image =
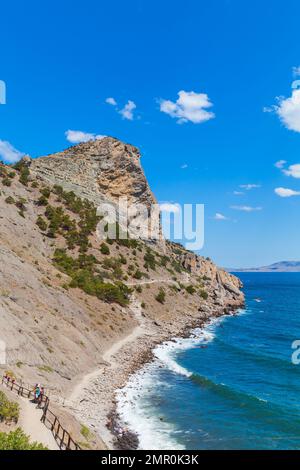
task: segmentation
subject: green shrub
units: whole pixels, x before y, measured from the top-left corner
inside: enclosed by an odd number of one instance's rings
[[[123,272],[120,266],[116,266],[113,271],[113,277],[116,279],[121,280],[123,277]]]
[[[121,254],[120,253],[119,257],[121,264],[125,265],[126,263],[127,265],[127,259]]]
[[[47,365],[40,365],[42,366],[38,366],[38,369],[43,372],[50,373],[54,372],[53,371],[53,368],[51,366]]]
[[[193,287],[195,286],[189,285],[187,286],[185,287],[187,288],[185,288],[188,293],[192,295],[196,292],[196,289]]]
[[[169,262],[169,258],[166,256],[161,256],[160,259],[160,264],[162,267],[166,267],[168,262]]]
[[[95,276],[90,272],[86,270],[82,270],[75,273],[69,287],[78,287],[88,294],[96,296],[100,299],[109,303],[115,302],[120,304],[122,306],[126,306],[129,301],[129,295],[132,291],[126,285],[119,282],[115,284],[109,283],[104,283],[100,277]]]
[[[205,300],[207,300],[208,296],[208,294],[205,290],[201,290],[200,293],[200,297]]]
[[[19,198],[16,202],[15,204],[18,209],[23,212],[27,210],[26,209],[25,203],[27,202],[26,199],[22,198]]]
[[[2,179],[2,182],[4,186],[10,187],[12,182],[11,183],[11,179],[7,177],[6,177]]]
[[[56,266],[71,277],[70,287],[74,288],[77,287],[81,289],[86,293],[90,295],[97,296],[98,298],[107,302],[116,302],[123,306],[128,304],[131,291],[126,285],[119,281],[116,281],[115,284],[103,282],[102,277],[94,273],[94,268],[97,260],[93,256],[81,255],[76,259],[73,258],[67,255],[66,250],[62,249],[56,249],[54,255],[53,261]]]
[[[9,204],[15,204],[15,201],[13,197],[12,196],[8,196],[5,200],[6,203]]]
[[[76,244],[80,245],[80,234],[77,233],[76,228],[76,223],[70,218],[68,214],[65,214],[63,207],[54,207],[49,204],[48,203],[46,208],[45,213],[46,218],[50,221],[49,228],[47,235],[52,238],[55,238],[57,233],[62,234],[66,239],[71,248]],[[44,198],[44,196],[41,197]]]
[[[91,435],[91,433],[88,427],[84,425],[81,425],[81,429],[80,432],[84,438],[88,440]]]
[[[159,303],[164,304],[166,295],[165,296],[165,292],[163,288],[161,288],[155,298]]]
[[[47,206],[48,204],[48,198],[47,198],[43,195],[41,195],[38,200],[37,203],[37,205],[42,206]]]
[[[42,216],[38,216],[37,221],[36,219],[36,224],[40,229],[42,231],[46,231],[48,226],[47,222],[45,220]]]
[[[3,422],[3,421],[7,423],[10,422],[17,422],[19,418],[19,405],[16,403],[9,400],[8,399],[6,395],[1,391],[0,392],[0,421]]]
[[[104,255],[108,255],[110,254],[110,250],[107,244],[103,242],[101,245],[100,250],[100,252]]]
[[[142,279],[143,275],[143,274],[138,268],[133,275],[134,278],[138,280]]]
[[[59,269],[67,274],[72,277],[72,276],[78,267],[78,266],[75,259],[74,259],[70,256],[68,256],[65,249],[56,249],[54,253],[53,261],[54,261],[55,266],[59,268]]]
[[[40,192],[42,195],[43,196],[47,199],[50,197],[51,192],[50,188],[46,187],[44,187],[40,189]]]
[[[25,165],[24,165],[21,167],[19,180],[24,186],[28,186],[28,185],[30,174],[29,168]]]
[[[6,177],[7,175],[7,171],[3,163],[1,161],[0,166],[0,177]]]
[[[180,263],[174,260],[173,260],[171,264],[172,264],[172,268],[177,272],[180,273],[184,270],[183,269]]]
[[[16,430],[8,433],[0,432],[0,450],[46,450],[48,449],[38,442],[30,442],[30,438],[20,429],[22,428],[17,428]]]
[[[149,266],[152,270],[154,270],[156,269],[156,262],[155,257],[151,252],[150,250],[147,250],[146,254],[144,255],[145,267],[147,270]]]
[[[52,187],[54,193],[59,196],[62,196],[64,192],[63,187],[59,185],[54,185],[53,188]]]

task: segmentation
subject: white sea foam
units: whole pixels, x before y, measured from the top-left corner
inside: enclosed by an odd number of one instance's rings
[[[158,416],[150,404],[152,400],[148,400],[153,385],[158,386],[165,387],[166,383],[159,383],[156,373],[157,369],[153,362],[152,366],[147,366],[142,370],[131,377],[125,388],[118,391],[117,398],[117,410],[121,418],[124,425],[136,432],[139,438],[139,448],[149,450],[160,450],[185,449],[175,438],[176,428],[171,424],[163,420],[163,416]]]
[[[117,392],[117,411],[124,425],[136,433],[139,438],[139,446],[141,449],[154,450],[161,450],[184,449],[184,446],[180,443],[176,437],[181,431],[172,424],[165,421],[163,416],[158,416],[154,405],[152,405],[151,395],[151,391],[158,387],[170,387],[168,383],[159,381],[159,372],[162,367],[169,370],[173,373],[189,378],[193,373],[177,363],[176,358],[178,352],[206,345],[213,340],[215,336],[214,331],[217,325],[222,321],[224,317],[213,320],[204,328],[197,328],[192,331],[190,338],[175,338],[156,347],[153,352],[155,359],[151,363],[146,365],[139,371],[131,376],[126,386]]]

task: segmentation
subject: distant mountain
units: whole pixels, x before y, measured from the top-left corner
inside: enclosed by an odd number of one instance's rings
[[[266,266],[259,267],[253,268],[227,268],[225,269],[229,272],[300,272],[300,261],[282,261]]]

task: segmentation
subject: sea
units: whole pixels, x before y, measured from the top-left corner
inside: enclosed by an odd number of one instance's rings
[[[247,306],[235,315],[222,317],[212,321],[203,328],[192,330],[190,338],[175,338],[155,348],[153,361],[131,377],[127,385],[118,392],[118,411],[125,426],[138,434],[141,449],[169,450],[174,449],[213,450],[258,449],[300,449],[300,363],[300,352],[300,303],[300,273],[237,273],[244,285]]]

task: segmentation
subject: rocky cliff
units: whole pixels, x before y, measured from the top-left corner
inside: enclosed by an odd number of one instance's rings
[[[51,184],[61,184],[66,190],[75,192],[79,197],[89,199],[97,206],[104,201],[110,201],[117,202],[119,197],[127,197],[130,204],[141,203],[149,207],[157,202],[151,191],[141,166],[139,149],[109,136],[102,139],[79,144],[62,152],[32,160],[30,165],[32,174]]]

